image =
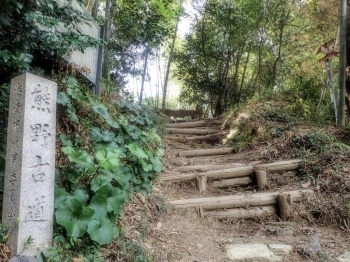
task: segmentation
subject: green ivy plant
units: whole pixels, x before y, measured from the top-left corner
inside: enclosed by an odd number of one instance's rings
[[[65,107],[69,121],[74,124],[84,124],[87,119],[80,119],[75,108],[85,103],[91,111],[91,118],[96,118],[101,125],[97,126],[89,122],[89,147],[83,146],[83,139],[64,134],[60,134],[61,150],[66,157],[69,163],[58,171],[57,185],[55,191],[55,215],[57,224],[64,228],[67,236],[73,238],[78,238],[86,236],[100,245],[110,243],[118,233],[115,224],[116,219],[121,215],[123,205],[129,198],[130,192],[151,192],[151,181],[163,167],[162,157],[164,153],[160,137],[156,134],[156,127],[151,111],[147,110],[139,105],[123,100],[115,105],[119,111],[118,115],[110,113],[106,105],[90,97],[79,89],[78,83],[72,76],[62,80],[67,91],[58,93],[58,103]]]

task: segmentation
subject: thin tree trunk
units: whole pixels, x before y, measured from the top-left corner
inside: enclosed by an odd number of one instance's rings
[[[241,81],[240,86],[240,90],[241,90],[243,86],[245,81],[247,68],[249,63],[250,53],[249,51],[247,54],[247,56],[244,67]]]
[[[99,0],[95,0],[95,3],[91,12],[92,17],[95,19],[97,19],[98,10],[99,4]]]
[[[346,50],[346,54],[347,60],[346,67],[347,69],[350,65],[350,23],[350,11],[348,7],[347,12],[347,19],[346,17],[347,22],[347,26],[346,30],[347,35]],[[347,124],[350,117],[350,80],[348,75],[347,73],[345,82],[346,81],[345,85],[346,93],[345,105],[347,114]]]
[[[106,44],[105,45],[103,49],[103,53],[102,55],[103,59],[102,64],[103,64],[102,69],[102,74],[107,81],[104,82],[106,83],[104,88],[107,93],[111,91],[108,85],[110,76],[110,64],[109,66],[110,60],[108,54],[108,44],[111,33],[111,22],[110,18],[111,10],[111,0],[107,0],[106,2],[105,13],[105,22],[103,28],[104,32],[103,33],[103,37]]]
[[[345,93],[346,71],[346,36],[347,38],[346,29],[346,20],[347,4],[347,0],[341,0],[340,3],[340,43],[339,48],[340,52],[339,57],[339,101],[338,106],[339,120],[337,124],[344,126],[345,124]]]
[[[276,82],[277,71],[277,67],[278,63],[281,58],[282,43],[284,30],[285,24],[285,20],[287,20],[288,15],[286,15],[286,17],[281,18],[279,30],[278,47],[278,54],[274,62],[273,67],[272,76],[271,87],[275,86]],[[282,15],[284,16],[284,9]]]
[[[172,41],[171,50],[169,56],[166,72],[164,83],[163,93],[162,108],[164,111],[166,102],[167,90],[168,82],[170,69],[172,60],[175,43],[177,35],[179,20],[180,20],[180,16],[178,14],[175,29],[175,30]]]
[[[90,14],[91,14],[96,1],[97,0],[89,0],[86,6],[86,8]]]
[[[146,52],[145,54],[145,58],[143,70],[142,77],[140,93],[139,98],[139,103],[141,103],[143,98],[144,86],[145,78],[147,71],[148,60],[149,50],[150,49],[148,45],[147,46],[145,52]]]

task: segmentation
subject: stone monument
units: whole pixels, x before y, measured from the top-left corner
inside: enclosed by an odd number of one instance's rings
[[[12,79],[11,84],[6,159],[2,223],[10,227],[9,243],[12,249],[13,255],[20,255],[37,256],[52,243],[53,232],[55,153],[56,127],[56,106],[57,84],[41,77],[26,73]]]

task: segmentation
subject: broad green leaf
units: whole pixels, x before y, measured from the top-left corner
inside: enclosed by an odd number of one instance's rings
[[[95,192],[101,187],[101,179],[98,177],[94,177],[91,181],[90,183],[91,189],[92,190]]]
[[[108,119],[107,122],[109,125],[117,129],[121,128],[120,127],[120,126],[117,122],[110,119]]]
[[[91,200],[89,207],[91,207],[95,212],[94,218],[96,219],[97,218],[101,216],[104,217],[107,215],[107,199],[105,196],[99,195],[96,193]],[[99,192],[101,189],[100,187]]]
[[[98,114],[104,118],[105,120],[110,121],[111,119],[111,118],[106,107],[104,105],[100,104],[93,103],[95,104],[92,107],[93,110]]]
[[[90,130],[91,138],[97,142],[109,142],[113,141],[115,137],[115,133],[111,131],[107,130],[101,132],[100,128],[96,127],[92,127]]]
[[[71,141],[72,140],[69,140],[65,134],[60,134],[59,139],[60,137],[60,140],[65,147],[72,147],[73,145]]]
[[[94,211],[91,207],[85,206],[76,198],[73,198],[64,202],[60,205],[55,213],[56,220],[58,224],[63,226],[66,230],[69,237],[80,237],[86,232],[88,223],[94,215]]]
[[[92,220],[89,222],[87,231],[90,236],[91,239],[95,241],[100,245],[107,244],[112,242],[115,236],[116,232],[115,223],[104,217],[101,217],[97,220]]]
[[[118,214],[122,208],[123,204],[124,204],[128,197],[127,193],[126,192],[122,190],[112,186],[110,184],[102,187],[96,192],[96,196],[100,195],[101,196],[105,197],[107,200],[107,209],[109,212],[114,211],[115,214]]]
[[[72,103],[71,102],[68,96],[63,92],[59,92],[57,96],[57,103],[61,104],[65,106],[68,104]]]
[[[78,85],[78,81],[73,77],[68,77],[66,81],[68,87],[70,88],[77,87]]]
[[[63,147],[61,150],[68,155],[69,160],[79,165],[80,166],[87,168],[90,168],[94,166],[94,158],[87,152],[83,150],[73,151],[75,150],[71,147]]]
[[[67,147],[62,147],[61,150],[63,152],[67,155],[69,156],[71,154],[75,152],[73,147],[71,146],[65,146]]]
[[[142,180],[139,178],[135,176],[132,180],[132,182],[138,185],[142,184]]]
[[[85,191],[87,190],[80,189],[76,189],[73,194],[74,197],[78,199],[81,203],[86,204],[89,199],[89,196],[87,192]]]
[[[155,151],[155,155],[159,157],[162,157],[164,154],[164,150],[160,148],[157,148]]]
[[[120,151],[115,150],[114,152],[101,150],[96,153],[96,158],[98,161],[100,166],[107,170],[112,170],[119,165],[120,161]]]
[[[68,174],[67,173],[67,178],[72,184],[76,184],[78,183],[81,176],[81,174],[76,171],[78,170],[70,170]]]
[[[153,170],[157,172],[161,172],[163,168],[163,163],[159,157],[155,157],[150,159],[152,163],[153,167]]]
[[[121,167],[119,166],[113,170],[114,174],[114,178],[118,183],[124,190],[128,190],[130,187],[130,182],[133,176],[133,175],[131,172],[131,168],[129,167]]]
[[[55,197],[54,206],[56,208],[58,208],[59,205],[65,201],[70,197],[70,194],[66,192],[67,191],[63,188],[56,186],[55,185],[55,189],[54,193]]]
[[[77,115],[76,114],[75,108],[74,108],[72,104],[68,104],[67,109],[68,116],[71,121],[75,123],[79,123],[79,120]]]
[[[135,143],[132,143],[126,146],[132,154],[139,158],[143,159],[147,159],[148,157],[146,153],[134,142]]]

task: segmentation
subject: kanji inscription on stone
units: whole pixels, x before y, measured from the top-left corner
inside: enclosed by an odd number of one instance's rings
[[[12,79],[11,84],[10,105],[9,112],[7,146],[5,176],[5,183],[3,201],[2,223],[10,226],[9,243],[15,255],[22,255],[37,256],[51,244],[53,232],[54,190],[56,122],[56,103],[57,83],[32,74],[26,73]],[[29,245],[24,245],[29,236],[34,242]]]

